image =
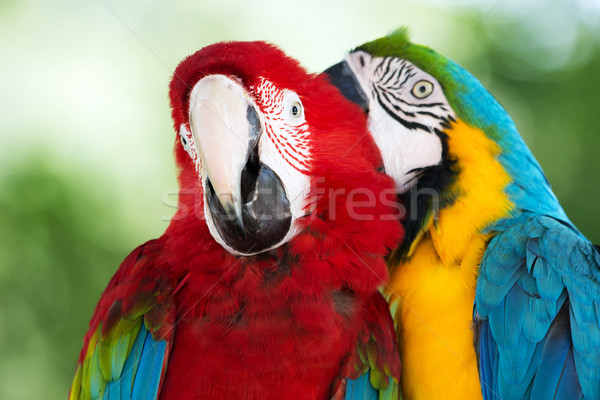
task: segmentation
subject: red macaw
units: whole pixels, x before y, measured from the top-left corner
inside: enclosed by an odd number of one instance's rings
[[[391,201],[384,201],[387,193],[393,194],[393,181],[377,171],[379,153],[366,131],[366,120],[360,109],[343,98],[323,77],[308,74],[299,64],[272,45],[261,42],[232,42],[213,44],[184,59],[177,68],[169,88],[175,130],[179,132],[175,150],[180,186],[179,209],[163,236],[136,248],[123,262],[100,299],[86,335],[70,395],[70,399],[304,399],[398,397],[399,360],[396,349],[394,328],[386,302],[377,288],[388,278],[383,254],[399,240],[402,233]]]

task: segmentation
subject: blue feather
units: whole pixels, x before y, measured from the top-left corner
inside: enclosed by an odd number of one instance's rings
[[[536,399],[549,399],[562,400],[577,399],[581,397],[581,388],[578,381],[574,363],[568,310],[568,302],[563,307],[557,316],[550,329],[544,342],[544,347],[542,355],[542,362],[539,367],[534,380],[531,394],[531,398]]]
[[[483,400],[499,399],[495,376],[498,369],[498,354],[497,345],[491,333],[488,321],[481,321],[478,326],[477,345],[479,374],[482,385]]]
[[[123,367],[126,360],[130,339],[132,332],[131,332],[118,339],[114,346],[111,350],[111,373],[113,381],[117,379],[121,376]]]
[[[91,374],[90,372],[91,381],[90,383],[91,395],[93,399],[100,398],[105,387],[104,386],[105,382],[101,370],[99,357],[100,353],[100,349],[99,351],[100,344],[97,344],[94,350],[90,364]]]
[[[378,400],[378,391],[373,388],[370,382],[370,370],[369,370],[356,379],[353,380],[349,379],[346,380],[346,387],[345,400]]]
[[[567,222],[527,213],[523,213],[511,221],[503,220],[489,230],[496,236],[489,244],[482,260],[476,293],[474,314],[488,319],[488,325],[479,330],[477,339],[482,389],[486,400],[494,395],[486,386],[492,387],[504,399],[535,399],[600,398],[600,270],[599,257],[591,244]],[[514,258],[522,260],[515,272]],[[494,356],[498,361],[494,365]]]
[[[136,339],[123,367],[123,374],[119,379],[108,384],[104,393],[103,400],[119,399],[154,400],[158,399],[158,393],[166,352],[166,341],[157,342],[153,340],[151,335],[142,324]]]
[[[161,375],[163,367],[166,345],[166,341],[155,342],[150,334],[143,325],[139,332],[145,332],[145,338],[137,372],[133,383],[132,396],[132,400],[155,400],[157,395]]]
[[[458,103],[453,105],[460,117],[488,134],[491,139],[495,140],[502,149],[510,149],[501,154],[498,158],[503,167],[512,178],[512,183],[505,189],[515,207],[514,216],[522,210],[550,216],[561,220],[568,221],[567,217],[555,197],[541,168],[519,134],[511,118],[496,100],[473,75],[452,61],[448,59],[445,68],[452,82],[459,83],[460,91],[455,98]]]
[[[103,400],[118,399],[131,399],[131,391],[138,366],[138,361],[140,357],[146,335],[146,331],[142,328],[139,332],[129,354],[126,359],[122,369],[122,373],[119,379],[116,380],[107,384],[104,394]]]
[[[158,392],[161,380],[163,370],[165,363],[165,357],[167,344],[168,343],[164,340],[158,342],[155,346],[157,347],[154,366],[152,373],[152,377],[150,381],[150,389],[148,393],[149,396],[148,399],[154,400],[158,398]]]

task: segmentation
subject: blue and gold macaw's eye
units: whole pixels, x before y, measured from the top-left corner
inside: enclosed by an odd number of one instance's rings
[[[302,106],[299,102],[295,102],[291,105],[290,112],[291,116],[295,118],[299,118],[302,114]]]
[[[412,89],[412,94],[417,98],[422,99],[428,97],[433,92],[433,88],[434,88],[432,83],[426,80],[421,80],[417,82],[416,82]]]

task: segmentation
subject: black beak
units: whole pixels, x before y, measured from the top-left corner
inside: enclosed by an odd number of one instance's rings
[[[330,67],[323,72],[328,75],[331,83],[338,88],[343,95],[349,100],[355,103],[361,107],[365,113],[368,113],[368,100],[366,95],[352,70],[345,60]]]
[[[242,254],[254,254],[264,251],[280,242],[287,234],[291,226],[291,219],[290,204],[281,180],[270,168],[263,164],[259,163],[258,158],[251,157],[242,173],[241,182],[242,196],[241,221],[233,214],[225,210],[215,193],[212,185],[208,181],[206,197],[215,226],[222,239],[233,249]]]

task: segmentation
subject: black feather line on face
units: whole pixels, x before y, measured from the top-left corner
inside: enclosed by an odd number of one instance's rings
[[[385,112],[389,115],[395,120],[400,123],[407,128],[413,130],[418,129],[422,130],[426,132],[431,132],[431,130],[425,125],[415,122],[411,122],[404,119],[396,114],[398,113],[388,107],[383,100],[382,95],[377,89],[378,88],[373,87],[376,98],[381,107],[385,110]]]
[[[442,161],[436,165],[409,171],[416,175],[410,180],[412,184],[407,192],[399,195],[399,201],[407,208],[407,215],[403,223],[405,230],[405,237],[400,246],[390,254],[391,265],[395,266],[406,257],[414,240],[426,229],[426,225],[433,213],[438,213],[440,209],[451,205],[458,194],[452,193],[449,189],[459,172],[457,161],[449,158],[448,151],[448,137],[444,131],[448,130],[455,121],[445,103],[422,99],[417,100],[410,95],[406,89],[406,85],[417,73],[414,67],[408,62],[392,57],[384,57],[375,68],[373,72],[374,77],[369,88],[373,97],[387,114],[407,129],[425,133],[436,134],[440,139],[442,146]],[[431,126],[418,122],[419,117],[440,121]],[[433,208],[439,205],[439,209]]]
[[[416,73],[411,65],[404,60],[399,60],[392,57],[386,57],[379,63],[375,69],[375,75],[378,75],[371,84],[371,93],[385,112],[398,122],[408,129],[414,130],[419,129],[431,133],[434,129],[415,120],[420,116],[427,116],[439,121],[444,121],[448,119],[448,110],[445,109],[444,104],[439,102],[427,103],[420,101],[413,102],[406,99],[403,89],[410,78],[414,77]]]
[[[406,218],[402,221],[405,231],[404,239],[400,246],[389,255],[389,264],[393,268],[405,259],[413,242],[425,228],[431,214],[440,211],[432,209],[435,205],[432,200],[431,193],[437,193],[439,200],[438,204],[440,209],[447,207],[453,203],[457,195],[448,189],[455,181],[458,174],[457,160],[450,159],[448,155],[448,139],[446,133],[435,128],[434,133],[439,136],[442,143],[442,162],[437,165],[418,169],[410,172],[417,172],[417,181],[406,193],[399,195],[399,200],[407,209]],[[449,125],[449,120],[443,123]]]

